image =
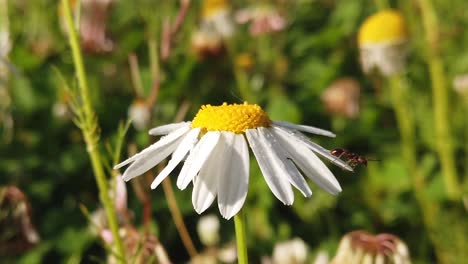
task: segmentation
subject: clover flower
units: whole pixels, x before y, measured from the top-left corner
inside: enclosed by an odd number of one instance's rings
[[[408,41],[408,35],[406,23],[401,13],[395,10],[383,10],[367,18],[361,26],[358,35],[358,43],[360,50],[360,59],[362,68],[365,73],[369,73],[375,69],[385,76],[389,76],[401,71],[405,66],[405,62],[408,51],[407,45]]]
[[[341,240],[334,258],[330,263],[333,264],[358,263],[396,263],[407,264],[411,263],[408,249],[405,243],[396,236],[391,234],[386,234],[386,233],[375,235],[370,234],[364,231],[358,230],[346,234]]]
[[[340,185],[326,165],[317,157],[316,153],[344,169],[352,170],[345,162],[336,158],[326,149],[311,141],[299,131],[325,136],[334,137],[333,133],[316,127],[297,125],[282,121],[271,121],[265,112],[256,104],[224,104],[220,106],[203,105],[193,120],[194,121],[169,124],[152,129],[148,132],[153,136],[166,135],[157,142],[114,167],[118,169],[126,165],[131,164],[125,171],[122,177],[127,181],[146,172],[172,154],[171,160],[153,181],[150,188],[154,189],[185,159],[184,164],[177,179],[177,185],[182,191],[193,181],[192,202],[196,213],[202,213],[212,204],[216,197],[221,215],[228,220],[242,208],[247,195],[249,176],[249,145],[257,161],[268,186],[275,196],[286,205],[291,205],[295,199],[291,185],[295,187],[306,197],[312,196],[312,192],[302,175],[306,176],[329,193],[336,194],[341,191]]]
[[[352,78],[346,77],[335,80],[321,95],[321,99],[325,106],[326,110],[330,113],[340,115],[349,118],[356,118],[359,114],[360,85],[358,81]]]
[[[74,12],[79,8],[81,8],[79,29],[81,45],[84,50],[91,53],[102,53],[111,52],[114,47],[114,42],[108,37],[107,30],[107,20],[111,5],[114,0],[82,0],[81,3],[75,0],[70,0],[70,5]],[[63,33],[68,34],[68,32],[62,10],[62,5],[61,2],[58,6],[58,11],[60,26]]]
[[[235,17],[237,23],[242,24],[250,23],[249,27],[249,31],[252,36],[257,36],[277,32],[282,31],[287,25],[286,19],[282,16],[276,8],[272,6],[263,4],[260,4],[249,8],[243,9],[237,12]]]

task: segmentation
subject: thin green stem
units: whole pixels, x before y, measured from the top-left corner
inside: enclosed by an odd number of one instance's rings
[[[183,217],[177,204],[176,198],[172,187],[170,178],[168,176],[162,183],[164,192],[167,202],[177,230],[184,246],[191,257],[195,257],[198,253],[193,243],[189,233],[184,222]]]
[[[449,199],[456,200],[460,198],[461,192],[457,176],[454,157],[454,149],[451,134],[451,130],[448,106],[448,91],[443,62],[439,53],[439,23],[433,6],[430,0],[418,0],[422,14],[422,18],[428,50],[428,61],[432,84],[432,91],[434,111],[435,138],[436,142],[437,150],[441,164],[446,192]]]
[[[468,199],[468,122],[466,122],[465,125],[465,158],[465,172],[464,187],[463,192],[465,197],[464,198],[464,199]],[[465,103],[464,107],[465,111],[465,115],[468,116],[468,95],[467,95],[464,102]]]
[[[130,54],[128,58],[129,62],[131,77],[133,87],[137,96],[141,98],[144,97],[144,91],[143,84],[141,79],[139,67],[138,60],[137,56],[134,54]]]
[[[117,219],[114,205],[108,194],[108,186],[106,177],[100,154],[98,150],[98,137],[97,132],[98,126],[95,114],[92,108],[86,76],[78,37],[74,25],[69,4],[69,0],[62,0],[63,13],[67,25],[69,42],[72,52],[75,69],[78,81],[80,94],[82,101],[82,110],[83,114],[80,127],[82,131],[87,147],[88,154],[90,158],[93,170],[98,186],[100,199],[105,209],[110,228],[113,236],[117,256],[116,257],[119,263],[125,263],[125,256],[122,244],[121,237],[119,236]]]
[[[149,63],[150,62],[151,75],[154,82],[157,79],[159,79],[160,71],[159,56],[158,51],[158,47],[156,39],[152,38],[151,37],[148,41]]]
[[[234,216],[235,227],[236,241],[237,245],[238,261],[239,264],[247,264],[248,262],[247,245],[245,227],[245,217],[242,209],[238,214]]]

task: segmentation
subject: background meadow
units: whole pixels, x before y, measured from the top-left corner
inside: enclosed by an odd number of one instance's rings
[[[354,230],[365,230],[373,234],[392,233],[407,243],[413,263],[459,263],[468,258],[468,77],[463,78],[468,72],[468,2],[463,0],[366,1],[362,0],[172,1],[82,0],[80,5],[71,0],[79,30],[91,101],[99,124],[94,130],[99,139],[98,150],[108,179],[118,176],[111,166],[155,141],[147,132],[151,127],[180,120],[191,120],[202,104],[256,102],[274,119],[315,126],[333,131],[338,136],[332,139],[315,136],[310,139],[329,149],[344,148],[379,161],[369,161],[368,166],[357,166],[353,174],[330,165],[344,191],[337,196],[329,195],[309,181],[314,194],[308,199],[296,192],[293,206],[285,206],[275,198],[264,181],[256,162],[252,159],[249,191],[245,205],[249,258],[253,264],[270,257],[277,243],[299,237],[307,244],[307,263],[312,263],[319,251],[333,257],[342,236]],[[101,207],[99,192],[84,140],[73,111],[81,102],[63,12],[55,0],[0,0],[0,193],[0,257],[4,263],[82,263],[105,262],[109,251],[100,231],[105,228],[94,223]],[[179,234],[182,219],[196,250],[208,255],[235,242],[234,223],[221,218],[215,205],[202,215],[214,214],[220,221],[219,241],[209,246],[200,240],[196,225],[201,217],[193,210],[190,191],[178,191],[173,178],[162,187],[152,191],[149,186],[154,172],[127,183],[128,206],[124,203],[118,211],[120,224],[136,232],[136,244],[145,249],[146,241],[162,246],[173,263],[187,262],[195,253],[183,243]],[[360,26],[369,15],[389,7],[400,10],[407,23],[408,39],[407,63],[402,72],[386,78],[377,72],[366,74],[361,70],[357,37]],[[225,8],[232,25],[231,32],[201,32],[208,15],[217,8]],[[325,92],[332,85],[353,86],[354,96],[348,96],[343,90],[345,101],[326,100]],[[29,201],[30,213],[15,214],[19,202],[5,190],[17,186]],[[263,24],[255,25],[257,19],[266,16],[277,20],[270,29]],[[30,217],[31,225],[27,231],[21,221]],[[36,232],[36,239],[28,240],[26,233]],[[239,23],[247,13],[253,21]],[[182,218],[174,216],[174,201]],[[343,105],[355,103],[352,111]],[[144,261],[157,261],[155,256]]]

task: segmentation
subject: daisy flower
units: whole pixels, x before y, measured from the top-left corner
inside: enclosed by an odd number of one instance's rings
[[[291,205],[294,200],[293,185],[306,197],[312,196],[312,192],[302,175],[308,177],[323,189],[332,194],[338,194],[341,190],[340,185],[326,165],[315,155],[318,154],[344,169],[353,170],[345,162],[330,154],[328,150],[309,140],[302,132],[325,136],[334,137],[333,133],[316,127],[297,125],[282,121],[272,121],[264,111],[256,104],[224,104],[220,106],[203,105],[192,121],[170,124],[151,129],[148,134],[156,136],[164,135],[160,140],[114,167],[118,169],[126,165],[131,164],[125,171],[122,177],[127,181],[146,172],[172,154],[170,161],[154,180],[150,187],[154,189],[185,159],[177,180],[178,189],[184,190],[193,181],[192,202],[196,213],[202,213],[211,205],[216,197],[221,215],[228,220],[242,208],[247,195],[249,179],[249,145],[257,161],[267,184],[274,195],[286,205]]]
[[[369,73],[376,68],[383,76],[390,76],[403,70],[406,65],[406,59],[408,52],[408,46],[409,36],[405,20],[401,13],[395,10],[383,10],[367,18],[361,26],[358,35],[358,43],[360,51],[360,59],[362,68],[365,73]]]

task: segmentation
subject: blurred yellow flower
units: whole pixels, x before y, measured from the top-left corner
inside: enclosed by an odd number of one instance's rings
[[[374,69],[385,76],[390,76],[402,71],[405,67],[408,50],[407,44],[408,40],[408,33],[406,24],[402,15],[397,10],[386,10],[377,13],[367,18],[360,28],[358,35],[358,43],[360,50],[360,59],[362,70],[366,73],[371,73]]]
[[[358,39],[358,43],[360,47],[370,44],[370,45],[375,44],[393,43],[397,42],[406,41],[408,38],[408,33],[406,24],[404,19],[400,12],[393,10],[384,10],[368,17],[361,26],[359,30]]]

